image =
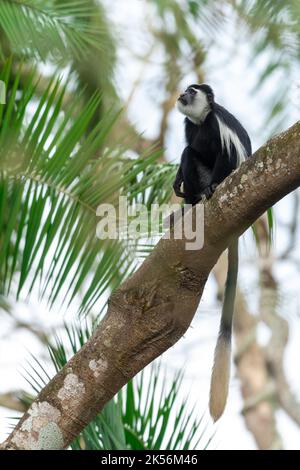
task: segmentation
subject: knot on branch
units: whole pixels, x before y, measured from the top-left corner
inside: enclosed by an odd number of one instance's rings
[[[138,285],[124,289],[120,289],[109,298],[109,308],[117,308],[119,311],[122,304],[122,311],[129,315],[137,317],[143,316],[152,309],[156,310],[170,304],[170,300],[168,296],[163,293],[161,288],[159,290],[159,285],[155,280],[149,284]]]
[[[199,296],[203,288],[203,284],[207,281],[207,277],[205,278],[192,270],[188,267],[183,266],[180,264],[175,265],[175,270],[178,280],[179,288],[183,288],[193,292]]]

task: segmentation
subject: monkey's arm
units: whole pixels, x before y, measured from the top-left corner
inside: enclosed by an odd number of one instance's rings
[[[235,167],[231,162],[227,154],[228,153],[222,153],[220,152],[217,157],[215,163],[212,173],[211,184],[215,184],[217,185],[221,183],[231,172]]]
[[[181,190],[181,185],[183,182],[183,175],[181,165],[181,163],[177,172],[175,180],[173,184],[173,188],[176,195],[177,196],[183,198],[185,197],[185,195]]]

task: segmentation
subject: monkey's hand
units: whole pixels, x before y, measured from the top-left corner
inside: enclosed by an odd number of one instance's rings
[[[177,197],[185,198],[185,193],[182,192],[180,188],[181,186],[181,182],[179,185],[179,183],[175,181],[174,185],[173,183],[173,188],[175,193]]]
[[[215,191],[218,185],[217,183],[212,183],[203,190],[202,195],[203,197],[204,195],[206,199],[210,199]]]

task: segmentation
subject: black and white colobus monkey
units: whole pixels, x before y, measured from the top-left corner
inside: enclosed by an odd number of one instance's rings
[[[173,187],[176,195],[185,199],[185,203],[194,205],[204,197],[210,198],[216,188],[233,170],[237,168],[246,157],[251,155],[251,144],[248,134],[239,121],[224,108],[215,102],[213,90],[205,84],[189,86],[179,97],[177,103],[178,110],[185,115],[185,133],[187,145],[182,154],[180,164]],[[214,363],[211,380],[210,397],[210,414],[215,421],[221,416],[225,408],[228,392],[230,370],[232,325],[238,266],[238,239],[229,246],[228,253],[228,268],[218,341],[215,350]],[[183,191],[180,189],[183,183]]]

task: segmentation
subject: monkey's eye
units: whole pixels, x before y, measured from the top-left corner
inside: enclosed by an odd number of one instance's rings
[[[188,90],[191,95],[196,95],[197,92],[193,89],[190,89]]]

